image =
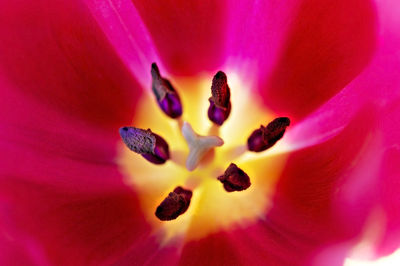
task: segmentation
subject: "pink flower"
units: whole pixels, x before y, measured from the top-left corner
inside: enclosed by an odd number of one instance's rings
[[[340,265],[359,242],[371,240],[377,256],[389,254],[399,247],[400,231],[399,199],[400,127],[400,4],[396,1],[337,0],[269,1],[184,1],[74,0],[28,1],[2,1],[0,9],[0,89],[0,235],[0,265],[100,265],[105,264],[132,265]],[[210,80],[217,70],[226,69],[229,84],[231,73],[235,73],[245,88],[231,93],[243,93],[262,100],[263,108],[268,108],[275,116],[289,116],[292,122],[277,153],[260,157],[252,166],[266,172],[257,180],[268,180],[274,158],[283,162],[277,179],[260,200],[270,202],[262,216],[243,219],[189,241],[176,237],[166,243],[161,240],[147,214],[141,188],[126,182],[126,175],[121,169],[119,148],[122,144],[117,129],[130,123],[147,111],[140,108],[151,85],[150,64],[158,61],[161,70],[170,80],[182,85],[185,78],[196,80],[203,74]],[[244,120],[237,121],[233,113],[227,122],[241,126],[246,124]],[[256,121],[253,128],[241,128],[247,132],[268,121]],[[190,92],[191,88],[176,86],[179,93]],[[232,101],[232,113],[239,109]],[[210,215],[209,224],[216,223]]]

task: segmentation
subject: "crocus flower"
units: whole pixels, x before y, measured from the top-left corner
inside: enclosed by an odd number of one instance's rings
[[[340,265],[364,243],[370,244],[371,254],[377,257],[389,254],[399,247],[400,231],[399,199],[400,131],[400,5],[397,0],[378,1],[366,0],[202,1],[108,0],[27,0],[23,1],[2,1],[0,8],[0,152],[0,265]],[[157,155],[155,134],[168,143],[169,156],[164,145],[161,165],[126,148],[119,133],[119,128],[136,128],[150,139],[151,146],[130,147],[147,155]],[[151,68],[153,62],[158,63],[157,87],[167,78],[174,90],[153,96]],[[257,128],[267,148],[248,152],[247,140]],[[216,72],[223,82],[226,76],[227,87],[212,95],[212,81]],[[278,126],[268,126],[278,117],[287,117],[291,121]],[[216,106],[223,111],[220,117],[211,109]],[[180,100],[182,111],[171,108]],[[192,151],[200,151],[204,158],[197,158]],[[210,143],[206,151],[198,143]],[[192,156],[187,162],[189,146]]]

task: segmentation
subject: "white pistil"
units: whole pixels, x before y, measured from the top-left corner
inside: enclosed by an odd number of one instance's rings
[[[193,171],[196,168],[200,161],[207,152],[215,147],[222,146],[224,143],[222,139],[216,136],[201,136],[196,133],[188,122],[184,122],[182,128],[182,133],[189,147],[189,154],[186,161],[186,167],[189,171]]]

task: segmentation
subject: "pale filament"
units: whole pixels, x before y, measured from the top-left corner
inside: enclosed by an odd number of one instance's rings
[[[196,133],[188,122],[184,122],[182,128],[182,133],[189,147],[189,154],[186,161],[186,167],[189,171],[193,171],[198,165],[200,161],[204,156],[206,154],[212,149],[219,146],[223,146],[224,142],[220,137],[216,136],[201,136]]]

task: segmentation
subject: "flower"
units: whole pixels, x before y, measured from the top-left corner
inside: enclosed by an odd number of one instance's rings
[[[323,3],[315,0],[293,1],[183,1],[175,2],[112,0],[29,1],[3,1],[0,11],[0,79],[2,96],[0,100],[0,230],[1,264],[66,265],[132,264],[229,265],[296,265],[318,263],[340,264],[359,241],[371,241],[377,256],[388,254],[399,247],[398,180],[400,154],[398,145],[400,121],[399,96],[399,4],[395,1],[328,0]],[[202,80],[209,86],[214,73],[225,70],[232,93],[232,112],[220,130],[234,122],[242,130],[251,131],[279,116],[289,117],[291,122],[280,147],[257,156],[246,168],[266,174],[248,177],[260,180],[245,191],[226,193],[220,182],[213,180],[227,196],[241,197],[255,188],[265,188],[265,195],[259,198],[265,211],[261,217],[248,217],[216,228],[190,241],[176,237],[162,243],[143,206],[159,204],[145,200],[169,195],[159,193],[157,186],[143,198],[141,189],[126,182],[127,175],[121,168],[120,139],[118,129],[139,120],[147,110],[158,106],[155,100],[149,101],[146,92],[151,90],[150,64],[158,61],[161,69],[182,94],[183,114],[197,114],[191,104],[207,105],[198,121],[207,118],[208,101],[188,103],[189,94],[198,92],[187,85],[202,87]],[[262,100],[262,107],[274,116],[265,122],[264,112],[255,113],[253,128],[246,127],[247,119],[235,120],[235,114],[240,108],[234,98],[246,95]],[[242,131],[233,131],[225,136],[242,135]],[[191,206],[186,213],[177,219],[188,217]],[[211,215],[207,224],[215,224]],[[159,118],[164,114],[153,111]],[[197,194],[193,191],[192,204]],[[150,163],[144,160],[135,163]]]

